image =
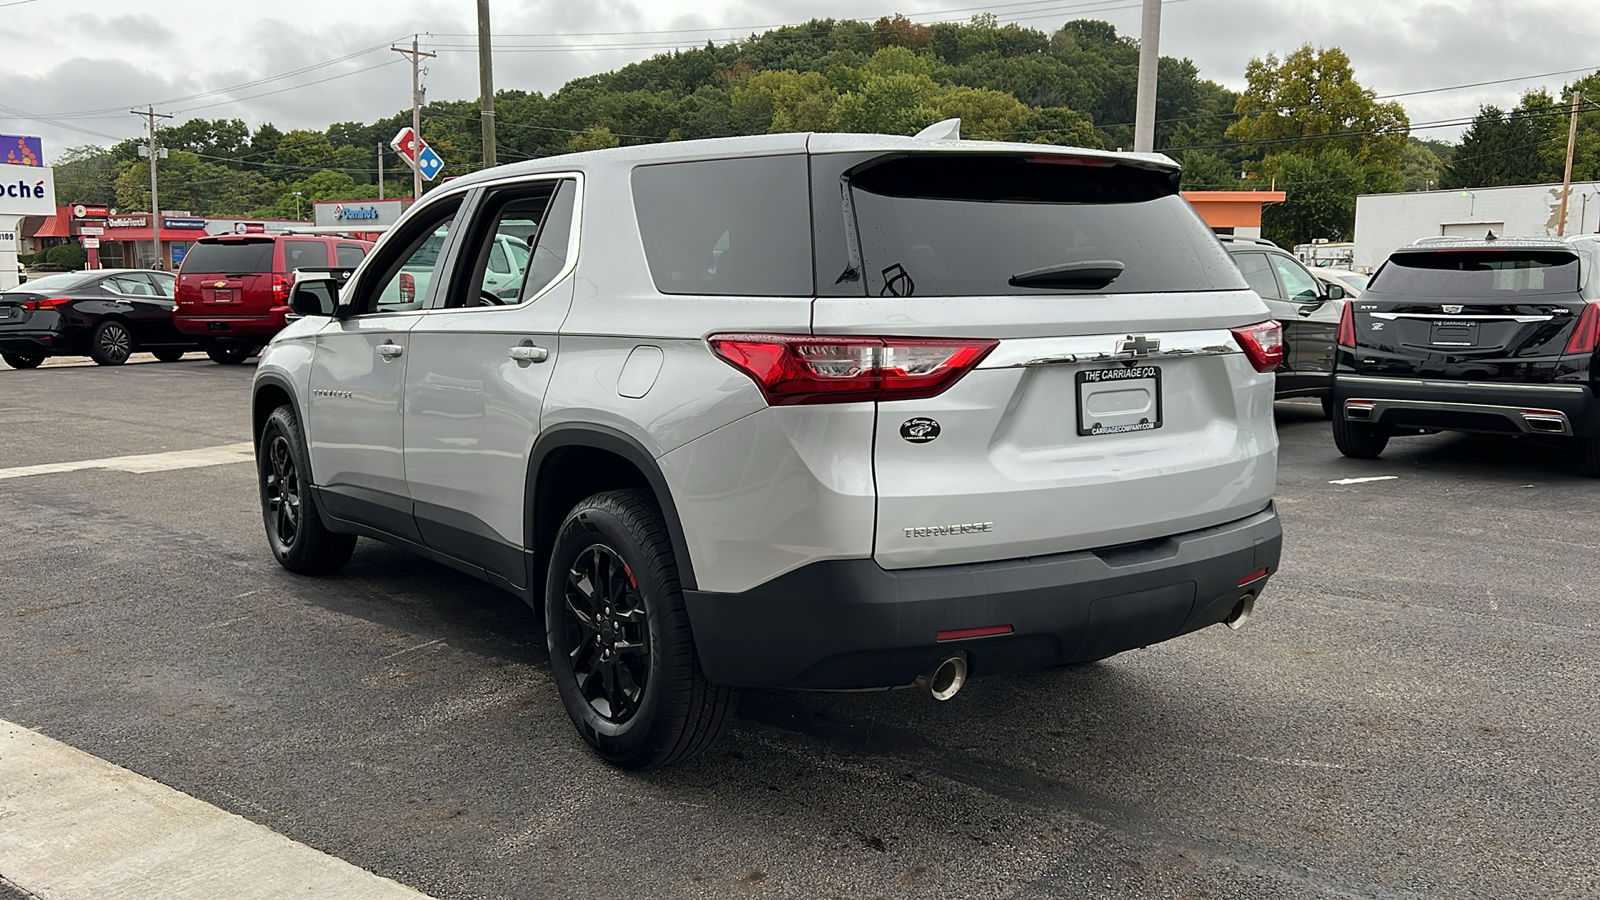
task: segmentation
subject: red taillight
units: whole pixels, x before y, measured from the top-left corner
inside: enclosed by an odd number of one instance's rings
[[[408,273],[400,273],[398,279],[398,290],[401,298],[401,302],[408,303],[414,302],[416,291],[414,277]]]
[[[1282,326],[1273,319],[1248,326],[1230,329],[1253,366],[1258,372],[1267,373],[1276,371],[1283,362],[1284,355]]]
[[[1013,625],[995,625],[989,626],[939,631],[936,634],[936,641],[940,642],[969,639],[1010,634],[1014,632]]]
[[[1570,354],[1592,354],[1600,345],[1600,304],[1590,303],[1585,305],[1564,352]]]
[[[995,340],[855,337],[826,337],[766,334],[727,334],[713,336],[707,340],[716,354],[751,377],[763,391],[770,405],[787,405],[926,398],[943,392],[973,367],[999,343]]]
[[[57,297],[53,298],[45,298],[34,300],[24,301],[21,305],[24,309],[34,310],[51,309],[65,305],[71,302],[73,298],[67,297]]]
[[[1337,335],[1337,343],[1339,347],[1356,348],[1356,338],[1354,318],[1354,305],[1346,301],[1341,314]]]
[[[273,274],[271,288],[273,301],[278,304],[287,302],[289,289],[292,285],[292,276],[286,276],[279,274]]]

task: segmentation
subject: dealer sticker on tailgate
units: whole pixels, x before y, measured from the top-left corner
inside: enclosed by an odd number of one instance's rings
[[[1134,366],[1085,370],[1077,373],[1077,429],[1080,436],[1115,434],[1155,430],[1162,426],[1161,369],[1157,366]]]

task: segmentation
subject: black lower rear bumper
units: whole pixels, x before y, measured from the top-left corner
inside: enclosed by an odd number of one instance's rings
[[[1337,405],[1345,410],[1347,419],[1402,429],[1425,429],[1490,433],[1590,437],[1600,436],[1600,401],[1588,387],[1580,385],[1491,383],[1347,375],[1337,376],[1333,393]]]
[[[954,651],[966,651],[973,675],[1038,668],[1092,659],[1159,642],[1226,620],[1243,598],[1257,596],[1279,564],[1283,531],[1271,504],[1260,513],[1226,524],[1127,547],[977,564],[886,571],[870,559],[818,561],[744,593],[685,592],[693,634],[706,675],[713,682],[735,686],[823,689],[858,689],[907,685]],[[940,641],[939,632],[1004,625],[1012,631],[994,636]]]

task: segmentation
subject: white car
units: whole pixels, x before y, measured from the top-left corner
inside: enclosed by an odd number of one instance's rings
[[[1314,268],[1310,270],[1316,278],[1325,285],[1338,285],[1343,288],[1347,297],[1352,298],[1359,297],[1367,288],[1369,276],[1351,270],[1324,268]]]
[[[262,510],[271,552],[292,572],[325,573],[348,561],[358,535],[385,541],[487,580],[544,609],[555,685],[580,734],[606,759],[630,769],[663,765],[701,752],[728,722],[737,687],[849,690],[917,686],[945,700],[969,677],[1104,658],[1219,623],[1242,624],[1280,560],[1272,390],[1282,351],[1280,327],[1179,192],[1177,167],[1164,157],[1031,145],[840,134],[786,134],[617,148],[498,167],[452,181],[415,204],[344,284],[300,278],[290,301],[300,315],[261,355],[252,394]],[[514,295],[485,306],[497,234],[528,234],[533,253]],[[413,303],[394,305],[391,287],[430,254]]]

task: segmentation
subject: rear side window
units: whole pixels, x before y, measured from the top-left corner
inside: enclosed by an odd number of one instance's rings
[[[274,242],[270,240],[259,241],[227,242],[196,242],[187,253],[182,264],[182,270],[187,273],[249,274],[270,273],[272,269]]]
[[[1376,292],[1447,299],[1502,299],[1531,295],[1576,293],[1579,288],[1579,259],[1573,252],[1559,251],[1508,250],[1429,251],[1395,253],[1371,280],[1369,289]]]
[[[663,293],[732,296],[807,296],[813,293],[808,166],[804,154],[642,166],[635,169],[632,178],[635,211],[654,284]]]
[[[848,175],[866,291],[871,295],[953,296],[1242,290],[1247,286],[1222,245],[1178,193],[1174,177],[1167,172],[1117,164],[1075,164],[1048,157],[931,154],[890,159]]]
[[[337,244],[336,251],[338,265],[342,268],[354,268],[362,261],[365,255],[365,249],[359,245],[347,244]]]
[[[285,240],[284,245],[285,268],[290,272],[303,268],[326,268],[329,264],[328,244],[322,241],[294,240]]]

